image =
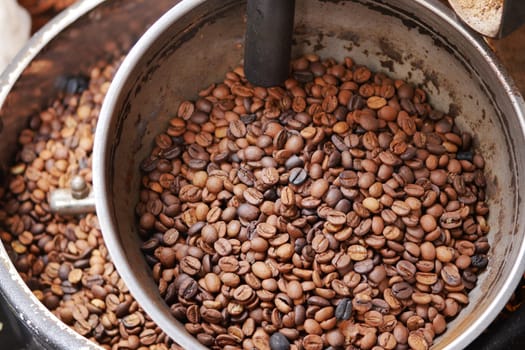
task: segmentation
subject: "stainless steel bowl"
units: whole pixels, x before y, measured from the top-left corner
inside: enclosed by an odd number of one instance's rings
[[[490,213],[490,262],[487,270],[480,275],[478,285],[470,294],[470,303],[448,327],[448,332],[436,339],[434,349],[463,348],[485,329],[503,307],[521,277],[524,265],[524,233],[525,215],[522,199],[525,194],[522,177],[525,172],[524,101],[482,39],[456,20],[453,13],[437,1],[409,0],[379,0],[333,1],[299,0],[297,4],[294,54],[313,51],[322,56],[331,56],[339,59],[348,55],[372,68],[423,86],[430,94],[432,104],[439,109],[456,114],[459,127],[476,135],[475,142],[485,157]],[[96,205],[103,234],[118,270],[136,299],[162,329],[186,348],[199,349],[203,348],[171,314],[158,292],[149,268],[140,251],[134,208],[138,200],[140,177],[139,164],[151,150],[154,136],[165,128],[169,119],[182,100],[195,98],[199,89],[219,80],[225,72],[241,62],[243,51],[245,2],[238,0],[183,1],[160,19],[139,41],[120,68],[105,101],[96,133],[94,171]]]
[[[99,59],[112,57],[116,50],[126,53],[132,45],[148,27],[174,4],[176,0],[158,0],[154,1],[136,0],[87,0],[79,2],[66,10],[49,23],[33,37],[4,72],[0,79],[0,173],[3,180],[16,150],[18,133],[27,125],[29,116],[37,113],[57,96],[56,81],[66,75],[89,74],[90,67],[94,66]],[[0,244],[0,292],[8,307],[26,328],[25,337],[27,348],[36,349],[100,349],[102,348],[82,337],[60,321],[39,302],[20,277],[2,244]]]

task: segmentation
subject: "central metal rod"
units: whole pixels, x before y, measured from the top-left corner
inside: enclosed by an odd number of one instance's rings
[[[292,37],[294,22],[295,0],[248,0],[247,5],[247,25],[245,45],[245,60],[244,64],[246,77],[252,84],[266,87],[278,85],[282,84],[287,78],[289,74],[291,54]]]

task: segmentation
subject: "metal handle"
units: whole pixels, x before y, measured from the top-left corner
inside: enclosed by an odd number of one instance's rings
[[[95,200],[93,192],[85,181],[83,177],[79,176],[74,176],[71,181],[71,189],[58,189],[51,191],[49,199],[50,208],[52,212],[62,215],[80,215],[95,212]]]

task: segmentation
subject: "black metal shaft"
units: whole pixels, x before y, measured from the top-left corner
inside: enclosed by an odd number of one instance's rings
[[[245,45],[245,55],[244,64],[246,77],[252,84],[266,87],[278,85],[282,84],[288,76],[290,65],[292,37],[294,20],[295,0],[248,0],[247,5],[247,27]]]

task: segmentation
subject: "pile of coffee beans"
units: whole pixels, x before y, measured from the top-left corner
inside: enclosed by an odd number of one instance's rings
[[[172,312],[201,343],[213,349],[407,349],[426,350],[469,301],[468,292],[475,287],[478,273],[487,265],[488,231],[483,157],[472,149],[472,135],[458,129],[453,116],[431,108],[425,91],[402,80],[396,80],[346,59],[341,63],[312,54],[293,60],[291,77],[281,87],[261,88],[248,84],[241,67],[227,73],[224,81],[202,90],[195,101],[182,101],[167,129],[156,137],[152,152],[141,164],[143,175],[139,202],[136,208],[142,248],[160,292]]]
[[[21,276],[39,300],[59,318],[77,332],[106,349],[180,350],[141,309],[128,291],[110,259],[100,231],[96,215],[89,214],[79,218],[59,216],[51,213],[48,202],[48,193],[55,188],[68,188],[72,176],[81,175],[91,184],[91,163],[94,132],[102,101],[121,59],[111,63],[102,61],[90,71],[90,77],[78,76],[63,77],[64,95],[40,113],[30,118],[28,128],[22,131],[18,139],[20,148],[8,175],[8,185],[2,192],[0,215],[0,236],[4,245]]]

